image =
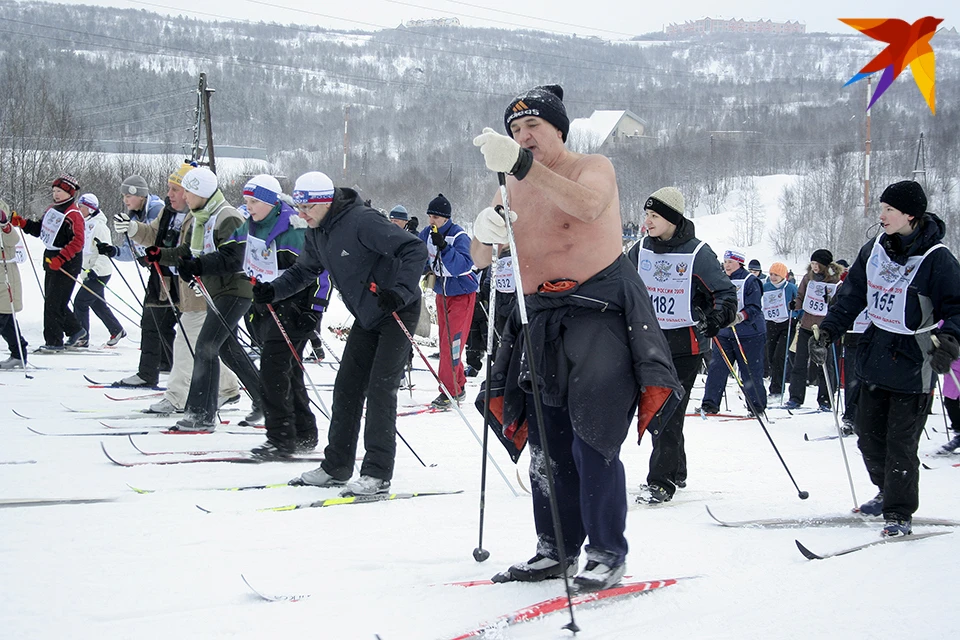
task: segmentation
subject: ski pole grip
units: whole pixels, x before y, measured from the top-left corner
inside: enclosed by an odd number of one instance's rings
[[[506,185],[506,174],[502,172],[498,172],[497,177],[498,175],[498,179],[500,186],[505,187]]]
[[[811,329],[813,334],[813,337],[818,340],[819,340],[819,338],[820,330],[818,325],[813,325]]]

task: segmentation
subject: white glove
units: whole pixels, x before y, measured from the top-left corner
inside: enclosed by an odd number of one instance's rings
[[[506,223],[503,216],[492,207],[487,207],[478,214],[474,224],[474,236],[481,242],[487,244],[507,244],[508,238]],[[511,223],[517,221],[517,215],[514,211],[509,211]]]
[[[746,317],[743,311],[738,311],[730,326],[734,326],[744,321]]]
[[[517,142],[508,136],[502,135],[488,127],[483,129],[482,133],[473,140],[474,145],[479,147],[485,159],[486,165],[489,170],[501,173],[508,173],[515,176],[519,180],[526,176],[533,162],[532,152],[522,148]]]
[[[131,237],[135,235],[137,231],[137,222],[130,219],[130,218],[126,213],[121,211],[115,214],[114,219],[114,229],[119,234],[125,234]]]

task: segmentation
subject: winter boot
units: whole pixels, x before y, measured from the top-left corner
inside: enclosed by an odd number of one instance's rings
[[[321,487],[336,487],[343,486],[346,481],[342,480],[338,480],[329,475],[321,466],[316,469],[302,473],[300,476],[289,481],[289,484],[296,486],[307,485]]]
[[[264,420],[264,415],[261,409],[257,406],[253,406],[250,413],[241,421],[237,424],[240,426],[253,426],[262,425]]]
[[[61,353],[66,348],[62,345],[53,345],[43,344],[34,351],[34,353],[44,354]]]
[[[781,407],[782,409],[791,410],[795,410],[801,408],[802,404],[791,399],[784,403]]]
[[[955,432],[956,434],[951,440],[935,452],[935,455],[944,456],[956,454],[959,447],[960,449],[960,432]],[[3,368],[3,363],[0,363],[0,368]]]
[[[194,415],[187,415],[170,428],[170,431],[198,433],[211,433],[215,431],[216,425],[212,420],[205,420],[198,416]]]
[[[620,582],[625,572],[625,563],[615,567],[611,567],[598,561],[588,561],[584,569],[574,580],[575,586],[581,591],[596,591],[606,589],[612,587]]]
[[[856,511],[864,515],[873,516],[878,516],[882,515],[883,509],[883,493],[881,490],[875,497],[864,503]]]
[[[894,514],[885,517],[885,525],[881,532],[881,536],[885,538],[904,536],[912,534],[912,518],[903,518]]]
[[[144,387],[155,386],[157,383],[151,383],[141,378],[138,374],[134,374],[112,384],[113,387]]]
[[[64,345],[65,348],[84,348],[89,346],[88,332],[81,328],[79,331],[68,338]]]
[[[4,370],[20,368],[20,369],[24,368],[24,363],[18,358],[12,356],[7,359],[1,362],[0,363],[0,370]]]
[[[514,581],[529,582],[536,582],[548,579],[562,577],[561,566],[559,560],[547,557],[539,553],[528,561],[515,564],[505,571],[494,575],[491,581],[498,583]],[[578,563],[576,559],[572,559],[567,566],[567,577],[573,577],[577,573]]]
[[[280,460],[288,458],[293,454],[292,448],[281,446],[269,440],[251,450],[251,454],[255,457],[264,460]]]
[[[341,496],[364,496],[382,494],[388,493],[391,483],[389,480],[385,480],[366,475],[361,475],[359,479],[347,483],[344,489],[341,493]]]
[[[450,400],[444,393],[440,393],[431,403],[432,407],[445,410],[450,408],[451,404]],[[454,396],[454,400],[459,404],[466,396],[465,390],[462,390],[458,395]]]
[[[707,402],[703,402],[701,406],[694,410],[698,413],[701,413],[709,415],[719,413],[719,406],[711,404]]]
[[[218,400],[218,409],[222,408],[225,406],[238,403],[241,399],[241,395],[239,393],[235,395],[228,397],[220,397]]]
[[[167,399],[163,398],[158,402],[151,405],[143,411],[144,413],[159,414],[172,414],[181,411]]]
[[[641,486],[641,490],[636,499],[638,503],[651,504],[660,504],[668,502],[672,500],[672,495],[668,490],[661,486],[656,484]]]
[[[121,340],[127,336],[126,332],[122,327],[119,332],[111,335],[109,339],[106,343],[106,346],[114,346],[118,344]]]

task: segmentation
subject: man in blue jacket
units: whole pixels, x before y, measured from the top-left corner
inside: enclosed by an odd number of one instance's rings
[[[302,218],[307,221],[306,243],[296,262],[273,282],[258,282],[254,287],[254,303],[263,304],[285,299],[316,281],[319,273],[326,268],[355,320],[349,333],[333,392],[332,412],[323,464],[313,471],[307,471],[291,483],[330,487],[346,485],[344,494],[369,495],[388,492],[395,465],[397,392],[411,346],[395,317],[412,333],[419,319],[421,294],[418,284],[426,257],[426,246],[415,237],[391,223],[375,209],[365,205],[355,190],[334,187],[329,177],[320,172],[310,172],[298,178],[292,195]],[[364,434],[365,453],[358,480],[348,483],[352,475],[365,401],[366,419]]]
[[[479,283],[478,275],[473,271],[474,263],[470,253],[471,239],[462,228],[451,221],[452,206],[447,198],[440,194],[430,202],[427,211],[429,226],[418,235],[426,244],[429,255],[426,270],[436,275],[435,286],[439,332],[440,354],[439,379],[458,403],[465,395],[466,378],[462,357],[470,331]],[[438,396],[432,403],[435,407],[443,409],[450,407],[450,401],[441,388]]]
[[[745,255],[739,250],[727,250],[724,255],[724,270],[737,289],[738,311],[731,326],[720,331],[713,345],[713,356],[708,372],[704,397],[701,407],[702,412],[708,414],[719,412],[719,405],[729,373],[727,365],[717,346],[718,341],[729,361],[738,363],[740,375],[749,404],[748,409],[752,412],[763,413],[766,407],[766,395],[763,385],[763,362],[766,331],[761,308],[762,288],[760,280],[744,268]],[[741,354],[741,346],[746,357],[746,362]]]

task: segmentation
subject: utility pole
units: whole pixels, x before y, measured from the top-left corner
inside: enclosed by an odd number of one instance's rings
[[[344,107],[344,127],[343,150],[343,156],[342,177],[344,181],[346,180],[348,147],[348,133],[349,111],[349,104]]]
[[[919,137],[915,165],[913,172],[913,180],[921,183],[925,191],[927,188],[926,172],[925,163],[925,157],[924,134],[921,132]]]
[[[867,218],[870,216],[869,208],[870,174],[871,136],[870,105],[872,90],[872,77],[867,77],[867,83],[866,102],[867,106],[866,115],[866,122],[864,168],[864,217]]]
[[[200,91],[203,102],[203,110],[205,122],[208,163],[207,164],[212,172],[216,173],[214,145],[213,141],[212,124],[210,109],[210,97],[216,91],[207,86],[206,81],[206,73],[200,73]]]

